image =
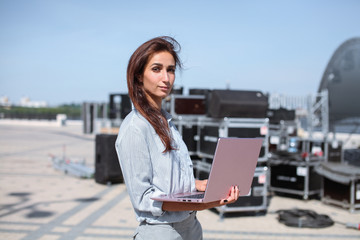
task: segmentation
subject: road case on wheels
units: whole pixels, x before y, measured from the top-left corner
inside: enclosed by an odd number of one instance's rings
[[[283,193],[293,195],[297,195],[302,196],[302,198],[306,200],[311,196],[316,195],[320,196],[322,183],[322,177],[315,171],[315,167],[319,165],[321,161],[297,161],[285,159],[277,159],[269,158],[268,163],[269,168],[270,172],[270,185],[269,189],[274,192]]]
[[[255,170],[254,176],[250,191],[248,195],[240,197],[235,203],[230,204],[215,208],[220,213],[220,218],[223,218],[225,213],[230,212],[266,212],[268,205],[268,194],[267,190],[268,186],[267,181],[267,167],[257,167]],[[195,178],[203,180],[208,178],[211,168],[211,164],[203,159],[194,161]]]
[[[351,212],[360,212],[360,167],[352,166],[346,164],[338,163],[327,162],[323,162],[315,169],[319,174],[323,176],[323,187],[321,197],[322,202],[329,204],[338,206],[347,209]]]
[[[184,142],[186,145],[188,149],[190,156],[194,156],[197,154],[198,128],[198,118],[194,116],[189,116],[183,115],[185,116],[178,116],[172,120],[173,124],[175,125],[182,137]]]

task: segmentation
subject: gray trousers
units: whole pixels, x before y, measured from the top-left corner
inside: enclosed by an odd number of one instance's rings
[[[192,212],[189,217],[181,222],[176,223],[162,224],[149,224],[145,222],[140,223],[140,224],[137,228],[135,233],[133,239],[140,240],[203,240],[202,232],[202,228],[199,222],[196,217],[196,212]]]

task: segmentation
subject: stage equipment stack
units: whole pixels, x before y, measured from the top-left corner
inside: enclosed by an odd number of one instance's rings
[[[266,164],[268,151],[268,130],[269,122],[266,116],[268,104],[267,96],[258,91],[207,90],[205,89],[190,89],[189,93],[199,95],[172,95],[168,100],[169,105],[168,110],[172,114],[174,123],[183,137],[193,160],[195,176],[199,179],[207,179],[210,172],[217,142],[219,137],[233,137],[250,138],[259,137],[264,139],[263,144],[255,173],[251,190],[248,196],[241,197],[237,202],[217,208],[222,218],[225,212],[242,212],[255,211],[257,212],[266,211],[267,207],[267,168]]]
[[[209,174],[216,146],[217,140],[220,137],[234,137],[249,138],[260,137],[264,139],[263,145],[261,149],[255,174],[249,195],[240,198],[237,202],[217,208],[221,217],[227,212],[261,211],[266,211],[267,207],[267,168],[265,164],[267,160],[268,148],[267,146],[268,142],[268,119],[232,118],[217,119],[205,117],[198,120],[198,135],[199,137],[197,154],[200,160],[198,162],[196,166],[200,171],[199,175],[204,175]],[[239,160],[241,160],[241,156],[239,156]]]

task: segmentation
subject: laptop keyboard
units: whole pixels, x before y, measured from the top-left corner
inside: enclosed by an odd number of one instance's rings
[[[204,197],[204,193],[200,193],[202,194],[198,194],[185,196],[177,197],[180,198],[189,198],[196,199],[203,198]]]

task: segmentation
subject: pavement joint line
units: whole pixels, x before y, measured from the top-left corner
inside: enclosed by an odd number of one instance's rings
[[[60,226],[62,222],[63,222],[75,214],[93,203],[94,202],[82,202],[82,203],[62,214],[55,219],[51,221],[48,223],[44,224],[37,230],[32,232],[28,235],[21,239],[22,240],[33,240],[38,239],[44,235],[47,234],[52,234],[51,230],[56,227]],[[106,188],[99,193],[94,196],[96,198],[100,198],[115,188],[110,186]]]
[[[67,175],[63,175],[49,174],[39,174],[23,173],[8,173],[0,172],[0,176],[8,176],[12,177],[10,176],[18,177],[16,176],[29,177],[46,177],[61,178],[65,178],[63,177]],[[80,178],[79,179],[80,181]]]
[[[36,148],[32,148],[28,150],[13,152],[6,153],[1,153],[0,155],[1,159],[3,157],[15,156],[20,155],[24,155],[35,152],[39,151],[43,151],[52,148],[57,148],[61,149],[62,148],[64,144],[51,144],[53,145],[48,145]],[[68,143],[66,144],[70,144],[72,143]]]
[[[74,138],[82,140],[90,141],[94,141],[96,140],[92,137],[85,137],[81,135],[76,134],[67,132],[55,131],[50,132],[53,134],[65,136]]]
[[[222,238],[224,237],[218,238],[208,238],[204,237],[203,240],[237,240],[233,238]],[[254,238],[250,238],[246,239],[246,238],[241,237],[237,239],[246,240],[254,240]]]
[[[134,236],[130,235],[114,234],[105,234],[107,235],[103,234],[83,234],[80,236],[85,237],[96,238],[100,239],[104,239],[108,238],[112,239],[113,238],[117,239],[121,238],[120,239],[124,238],[126,239],[130,239]]]
[[[0,229],[0,232],[13,233],[30,233],[31,231],[32,230],[27,230],[11,229]],[[0,236],[1,238],[1,234]]]
[[[224,237],[218,238],[208,238],[204,237],[203,240],[237,240],[233,238],[222,238]],[[246,240],[254,240],[254,238],[250,238],[246,239],[246,238],[241,237],[237,239]]]
[[[225,234],[238,235],[245,236],[243,235],[254,236],[256,235],[261,236],[268,236],[275,237],[273,236],[282,237],[293,237],[291,238],[298,237],[302,238],[304,237],[317,239],[315,238],[329,238],[344,239],[344,238],[353,239],[351,238],[359,239],[359,234],[355,235],[346,235],[338,234],[340,235],[328,234],[320,234],[303,233],[305,234],[299,233],[286,233],[266,232],[257,232],[237,231],[230,231],[210,230],[203,230],[204,235],[205,234]]]
[[[8,212],[1,214],[0,213],[0,217],[4,217],[22,211],[26,209],[35,209],[36,206],[44,205],[49,204],[59,203],[70,202],[74,200],[58,200],[60,201],[54,200],[56,201],[46,202],[37,202],[29,205],[21,206],[23,207],[13,208],[14,209],[10,208],[10,210]],[[22,203],[25,204],[25,203],[26,202]]]
[[[64,233],[60,239],[58,240],[61,240],[76,239],[72,237],[74,237],[78,236],[83,233],[86,228],[91,227],[92,222],[93,223],[99,218],[106,212],[107,212],[116,205],[127,196],[127,191],[124,189],[120,194],[113,198],[113,199],[103,206],[89,216],[79,224],[75,227],[74,227],[68,232]]]
[[[100,229],[115,230],[134,230],[135,232],[136,227],[130,227],[114,226],[93,226],[95,225],[91,226],[91,229]]]
[[[4,221],[0,221],[0,227],[2,224],[11,225],[27,225],[40,226],[43,224],[41,223],[25,222],[16,222]]]

